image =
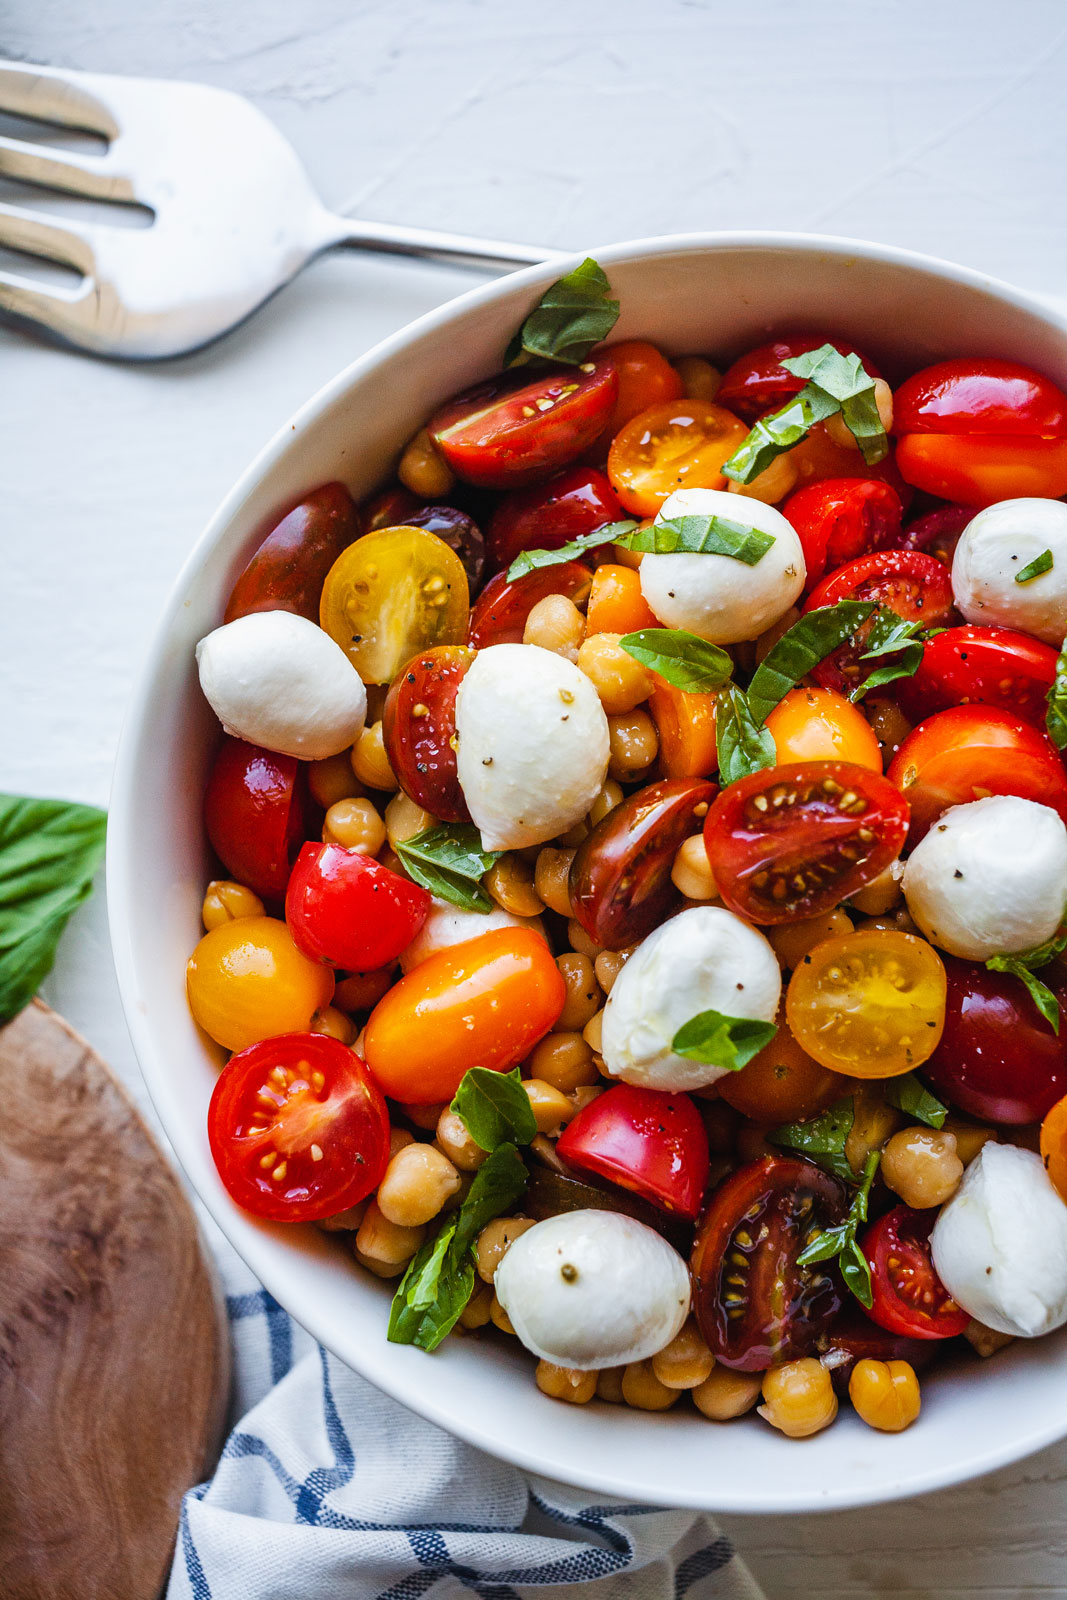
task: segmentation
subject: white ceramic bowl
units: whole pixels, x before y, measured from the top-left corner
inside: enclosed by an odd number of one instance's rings
[[[876,1434],[847,1412],[832,1429],[800,1445],[754,1420],[717,1428],[689,1410],[653,1415],[601,1404],[569,1408],[539,1394],[527,1353],[499,1342],[450,1341],[434,1356],[386,1343],[386,1316],[392,1288],[364,1273],[318,1230],[260,1223],[231,1204],[210,1159],[204,1118],[220,1058],[192,1023],[184,996],[184,964],[200,933],[199,910],[208,864],[199,806],[216,729],[195,681],[193,645],[220,620],[230,584],[277,513],[324,480],[342,478],[360,498],[384,480],[404,442],[441,400],[498,368],[507,338],[561,267],[531,268],[475,291],[424,317],[351,365],[302,408],[255,460],[209,524],[179,577],[136,694],[121,744],[114,789],[108,863],[109,911],[119,981],[131,1033],[151,1095],[189,1179],[229,1238],[272,1294],[323,1344],[385,1391],[446,1429],[526,1469],[629,1501],[742,1512],[810,1511],[871,1503],[950,1485],[1025,1455],[1067,1433],[1067,1335],[1015,1345],[988,1364],[970,1363],[926,1382],[921,1423],[899,1437]],[[978,273],[881,246],[794,234],[673,236],[596,251],[623,306],[616,337],[647,337],[670,353],[708,352],[727,359],[782,327],[825,328],[851,338],[890,371],[968,354],[1018,358],[1067,383],[1067,324],[1054,308]]]

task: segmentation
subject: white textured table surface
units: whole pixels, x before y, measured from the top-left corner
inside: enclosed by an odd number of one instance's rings
[[[765,0],[759,8],[693,0],[234,0],[92,0],[8,0],[0,15],[0,55],[89,69],[192,78],[247,92],[291,137],[328,202],[384,218],[574,248],[613,238],[692,228],[778,226],[872,237],[964,261],[1033,288],[1067,295],[1065,183],[1067,14],[1061,0],[941,0],[927,5],[849,0]],[[465,274],[348,256],[320,263],[223,346],[162,368],[126,369],[87,362],[0,329],[0,788],[106,802],[112,758],[128,692],[166,592],[191,541],[237,473],[286,416],[347,360],[471,281]],[[1067,1596],[1067,1445],[961,1490],[878,1510],[814,1518],[729,1519],[729,1529],[773,1598]],[[47,994],[141,1093],[112,978],[101,896],[71,926]]]

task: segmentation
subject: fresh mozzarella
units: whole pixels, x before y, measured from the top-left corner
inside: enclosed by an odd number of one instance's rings
[[[1059,647],[1067,631],[1067,504],[1054,499],[1022,498],[1002,501],[978,513],[966,527],[956,548],[952,569],[952,583],[957,606],[969,622],[1020,629]],[[1019,572],[1048,550],[1054,563],[1048,571],[1023,583],[1015,582]]]
[[[1017,1337],[1037,1337],[1067,1323],[1067,1208],[1048,1178],[1038,1154],[1007,1144],[987,1143],[968,1168],[958,1191],[942,1209],[930,1237],[933,1264],[946,1289],[964,1310],[989,1328]]]
[[[520,917],[495,906],[490,912],[467,911],[434,896],[426,919],[416,936],[400,956],[400,965],[405,974],[439,951],[501,928],[529,928],[544,937],[544,929],[540,917]]]
[[[675,1033],[696,1015],[711,1009],[732,1017],[774,1021],[782,989],[779,964],[766,937],[724,907],[705,906],[687,909],[660,926],[641,943],[621,970],[612,987],[603,1016],[602,1051],[607,1072],[627,1082],[669,1092],[693,1090],[711,1083],[728,1070],[681,1057],[670,1049]]]
[[[534,645],[504,644],[480,650],[460,685],[456,702],[457,759],[459,783],[486,850],[518,849],[550,840],[583,819],[604,783],[610,757],[607,719],[591,680],[563,657]]]
[[[779,510],[753,499],[700,488],[677,491],[666,500],[656,520],[660,521],[687,515],[714,515],[753,527],[773,536],[775,543],[753,567],[728,556],[709,554],[644,555],[640,573],[643,596],[659,620],[667,626],[687,630],[718,645],[753,639],[782,617],[802,593],[806,575],[804,555],[797,533]]]
[[[353,744],[364,727],[367,703],[365,687],[349,659],[332,638],[310,620],[283,610],[250,614],[218,628],[199,642],[196,653],[202,690],[228,733],[269,750],[308,760],[325,759]]]
[[[948,809],[916,847],[905,865],[902,885],[909,913],[930,941],[951,954],[968,960],[985,960],[996,954],[1010,954],[1033,948],[1055,935],[1067,908],[1067,829],[1057,813],[1048,807],[1013,795],[992,796]]]
[[[523,1345],[544,1360],[571,1369],[592,1370],[646,1359],[667,1345],[682,1328],[690,1309],[690,1284],[686,1265],[674,1249],[654,1230],[622,1214],[606,1210],[580,1210],[553,1216],[525,1232],[509,1247],[493,1278],[496,1294]]]

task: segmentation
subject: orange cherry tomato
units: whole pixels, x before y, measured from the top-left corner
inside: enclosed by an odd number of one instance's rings
[[[797,488],[826,479],[860,476],[887,482],[896,490],[904,507],[909,506],[914,496],[913,486],[904,479],[892,452],[882,461],[872,465],[865,464],[859,451],[837,444],[827,431],[825,423],[817,423],[800,443],[789,452],[789,459],[797,469]]]
[[[783,1009],[778,1018],[778,1034],[741,1071],[725,1075],[717,1084],[721,1098],[735,1110],[763,1125],[774,1126],[789,1122],[806,1120],[818,1114],[849,1091],[849,1079],[825,1067],[806,1052],[797,1041],[787,1023]]]
[[[618,564],[604,563],[594,572],[587,608],[586,636],[602,632],[624,634],[660,625],[642,595],[639,572]]]
[[[900,438],[896,450],[900,470],[910,484],[927,492],[958,503],[980,508],[1001,500],[1027,497],[1057,498],[1067,493],[1067,440],[1024,437],[1020,435],[912,433]]]
[[[276,1035],[307,1032],[313,1013],[329,1004],[334,990],[333,970],[301,954],[283,920],[266,917],[249,917],[226,923],[208,932],[198,943],[187,965],[187,993],[193,1017],[209,1036],[229,1051],[237,1051]]]
[[[880,773],[883,769],[880,747],[872,728],[858,708],[836,690],[814,687],[798,687],[789,691],[767,717],[766,726],[774,738],[779,764],[824,760],[843,760]]]
[[[745,424],[723,407],[698,399],[682,399],[655,404],[631,419],[614,438],[608,457],[608,476],[624,509],[641,517],[654,515],[669,495],[682,488],[722,489],[727,485],[720,469],[748,434]]]
[[[664,778],[707,777],[716,771],[718,762],[715,726],[715,693],[688,693],[656,676],[648,702],[648,708],[656,725],[659,738],[659,763]]]
[[[522,1060],[558,1019],[567,993],[564,982],[544,939],[530,929],[493,930],[431,956],[395,985],[370,1014],[364,1037],[364,1057],[387,1096],[413,1106],[450,1100],[468,1068],[477,1065],[493,1070],[506,1070]]]
[[[1067,1095],[1055,1103],[1042,1122],[1040,1137],[1040,1152],[1048,1177],[1061,1196],[1067,1201]]]
[[[675,369],[655,346],[645,341],[624,341],[607,349],[604,353],[615,365],[619,379],[618,396],[608,434],[612,437],[637,414],[658,403],[674,401],[683,394],[683,381]]]

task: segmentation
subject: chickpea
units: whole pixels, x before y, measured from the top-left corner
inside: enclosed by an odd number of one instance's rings
[[[728,491],[746,497],[753,498],[763,503],[776,504],[787,496],[796,485],[798,478],[798,468],[788,452],[777,457],[760,473],[744,485],[731,479],[727,485]]]
[[[870,1152],[883,1148],[886,1142],[901,1125],[904,1116],[898,1109],[887,1104],[877,1083],[856,1083],[852,1089],[853,1109],[853,1124],[846,1140],[845,1155],[854,1172],[859,1175]]]
[[[837,1415],[838,1403],[828,1371],[814,1358],[806,1357],[771,1369],[763,1374],[762,1387],[764,1405],[759,1407],[759,1414],[788,1437],[801,1438],[813,1435],[831,1424]]]
[[[577,664],[585,631],[585,619],[572,600],[556,593],[545,596],[534,605],[527,618],[523,636],[523,643],[536,646],[560,655]]]
[[[892,862],[870,882],[850,897],[850,905],[862,914],[873,916],[884,916],[902,901],[901,879],[903,866],[898,862]]]
[[[331,757],[308,763],[307,773],[309,790],[316,803],[326,810],[338,801],[359,797],[362,793],[361,786],[354,773],[349,751],[343,751]]]
[[[963,1336],[979,1356],[986,1360],[1001,1349],[1014,1342],[1015,1336],[991,1329],[973,1318],[964,1331]]]
[[[213,880],[208,884],[202,906],[202,918],[205,928],[210,931],[230,921],[250,917],[261,917],[266,914],[262,900],[250,889],[239,883],[227,880]]]
[[[350,754],[350,765],[356,778],[368,787],[379,791],[394,792],[398,785],[385,749],[382,722],[379,720],[364,727]]]
[[[394,850],[398,841],[402,842],[434,826],[435,820],[432,815],[407,796],[402,790],[398,790],[385,808],[384,821],[389,844]]]
[[[555,1026],[556,1032],[568,1032],[584,1027],[602,1003],[602,993],[596,980],[593,962],[589,956],[576,952],[568,952],[556,958],[556,963],[566,986],[566,997],[563,1009]]]
[[[567,934],[573,951],[584,955],[594,962],[600,950],[578,921],[572,917],[568,923]]]
[[[957,1153],[955,1135],[926,1127],[912,1126],[895,1133],[885,1145],[880,1170],[884,1182],[909,1206],[919,1209],[942,1205],[955,1193],[963,1176],[964,1166]]]
[[[372,1009],[393,984],[395,977],[394,968],[383,968],[367,973],[358,973],[341,980],[336,986],[334,1000],[337,1006],[345,1012],[360,1012]]]
[[[423,499],[434,500],[448,493],[455,481],[454,475],[427,430],[423,427],[409,442],[404,450],[397,468],[397,476],[404,487]]]
[[[463,1172],[474,1172],[487,1160],[487,1153],[472,1138],[465,1124],[457,1114],[446,1108],[441,1114],[436,1127],[436,1141],[453,1166]]]
[[[494,1296],[492,1288],[486,1284],[478,1283],[459,1317],[459,1324],[468,1331],[483,1327],[490,1321],[491,1308]]]
[[[494,1291],[490,1305],[489,1317],[491,1322],[501,1331],[509,1335],[515,1336],[515,1329],[505,1309],[500,1302]]]
[[[579,1086],[567,1096],[574,1107],[574,1115],[583,1110],[605,1091],[603,1084]],[[594,1058],[595,1062],[600,1058]]]
[[[613,715],[628,712],[648,698],[653,682],[651,672],[621,647],[619,634],[603,632],[587,637],[578,652],[577,665],[594,685],[606,714]]]
[[[346,848],[376,856],[386,842],[386,826],[372,802],[364,797],[339,800],[327,810],[323,830],[324,842],[338,844]]]
[[[681,1390],[694,1389],[704,1382],[714,1368],[715,1362],[693,1318],[689,1318],[680,1331],[671,1342],[651,1358],[653,1373],[660,1383],[671,1389]]]
[[[654,1372],[652,1360],[645,1360],[629,1363],[624,1370],[621,1384],[623,1401],[632,1408],[650,1411],[659,1411],[669,1409],[681,1398],[681,1390],[664,1385]]]
[[[764,930],[784,970],[794,971],[809,952],[826,939],[852,931],[852,921],[844,911],[839,908],[815,917],[778,925]]]
[[[569,874],[575,851],[571,849],[561,849],[547,846],[538,853],[534,874],[534,886],[537,894],[546,906],[560,915],[569,917],[573,914],[569,890]]]
[[[605,994],[609,993],[625,963],[637,945],[618,951],[602,951],[595,956],[594,969],[597,980]]]
[[[602,1055],[602,1034],[604,1010],[602,1008],[592,1017],[583,1030],[583,1039],[592,1051],[598,1055]]]
[[[548,1082],[531,1078],[522,1083],[532,1108],[539,1133],[555,1135],[575,1116],[577,1108],[567,1096]]]
[[[321,1008],[312,1014],[308,1030],[313,1033],[326,1035],[336,1039],[350,1047],[356,1038],[356,1029],[346,1013],[331,1005]]]
[[[597,1372],[559,1367],[543,1359],[538,1362],[535,1372],[535,1380],[539,1389],[551,1398],[574,1404],[585,1404],[592,1400],[597,1391]]]
[[[686,398],[714,401],[722,382],[722,372],[705,358],[695,355],[679,357],[672,364],[682,381],[684,394]]]
[[[377,1202],[383,1216],[389,1221],[404,1227],[416,1227],[428,1222],[439,1214],[448,1198],[460,1188],[459,1174],[447,1157],[431,1145],[413,1143],[403,1147],[390,1161],[378,1189]]]
[[[902,932],[921,936],[917,925],[910,916],[905,905],[880,916],[859,919],[856,924],[857,931],[884,930]]]
[[[610,559],[613,564],[625,566],[632,570],[639,570],[644,557],[643,552],[631,551],[626,546],[612,545]]]
[[[737,1371],[716,1365],[704,1382],[690,1391],[694,1403],[702,1414],[711,1420],[724,1422],[745,1414],[752,1409],[760,1395],[762,1374]]]
[[[682,842],[675,855],[671,872],[671,879],[676,888],[689,900],[706,901],[717,898],[718,891],[708,858],[702,834],[697,833]]]
[[[755,640],[755,664],[761,664],[772,648],[799,619],[800,611],[796,606],[792,606],[773,624]]]
[[[588,815],[589,826],[594,827],[620,803],[624,797],[623,791],[620,785],[612,779],[608,778],[593,802]]]
[[[861,449],[859,442],[850,430],[840,412],[836,412],[825,421],[826,433],[838,447],[857,451]],[[883,427],[887,433],[891,430],[893,421],[893,396],[889,385],[880,377],[874,380],[874,391],[877,408]]]
[[[611,776],[621,782],[632,781],[654,761],[658,753],[658,736],[655,724],[647,712],[636,710],[608,717],[610,758],[609,769]]]
[[[954,1116],[948,1116],[944,1122],[942,1131],[952,1133],[956,1140],[956,1153],[965,1168],[973,1161],[987,1142],[999,1142],[999,1136],[996,1130],[992,1128],[967,1122]]]
[[[894,1433],[903,1431],[917,1420],[921,1407],[920,1389],[914,1369],[908,1362],[901,1360],[882,1361],[866,1358],[857,1362],[849,1379],[849,1397],[857,1413],[865,1423],[876,1430]]]
[[[887,698],[873,698],[869,701],[865,701],[861,707],[880,745],[884,763],[886,767],[912,729],[912,725],[904,715],[894,700]]]
[[[491,1284],[498,1266],[513,1242],[536,1224],[534,1219],[522,1217],[494,1218],[479,1233],[475,1246],[475,1260],[478,1273],[484,1282]]]
[[[532,1079],[545,1083],[564,1095],[571,1095],[578,1088],[596,1084],[598,1076],[592,1051],[579,1032],[568,1031],[550,1033],[534,1047],[527,1064]]]
[[[514,852],[507,852],[498,857],[484,878],[484,884],[494,902],[505,911],[517,916],[532,917],[539,915],[546,907],[536,891],[534,883],[534,868]]]
[[[599,1370],[597,1376],[596,1397],[609,1403],[618,1404],[623,1403],[622,1379],[625,1371],[624,1367],[611,1367]]]
[[[399,1276],[420,1247],[425,1237],[425,1227],[400,1225],[389,1221],[383,1214],[375,1199],[368,1206],[355,1237],[354,1249],[358,1260],[377,1276],[387,1278]]]
[[[317,1225],[322,1231],[331,1232],[354,1232],[358,1229],[369,1204],[369,1200],[365,1200],[331,1217],[319,1219]]]

